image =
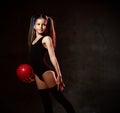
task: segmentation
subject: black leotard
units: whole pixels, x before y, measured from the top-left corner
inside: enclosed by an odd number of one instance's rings
[[[44,37],[45,36],[41,37],[34,45],[31,45],[30,55],[30,59],[31,65],[33,68],[34,72],[39,78],[43,80],[42,75],[45,71],[52,70],[53,70],[53,66],[47,62],[47,57],[45,57],[49,54],[48,53],[47,49],[43,46],[42,41],[42,40]]]

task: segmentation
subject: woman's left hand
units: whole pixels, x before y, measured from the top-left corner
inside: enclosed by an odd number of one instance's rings
[[[58,90],[63,91],[65,86],[64,82],[63,81],[62,76],[58,76],[57,79],[57,84],[58,88],[57,86]]]

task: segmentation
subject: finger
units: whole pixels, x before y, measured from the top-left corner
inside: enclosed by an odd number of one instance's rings
[[[62,90],[63,92],[64,88],[63,83],[62,85],[61,83],[59,87],[61,92]]]
[[[57,90],[61,89],[60,88],[59,83],[57,86]]]
[[[62,86],[65,87],[65,84],[63,82]]]
[[[33,78],[28,79],[32,82],[36,80]]]
[[[60,91],[63,91],[64,89],[63,85],[61,88],[60,86]]]
[[[65,85],[63,81],[62,80],[61,84],[64,88],[65,86]]]
[[[23,81],[23,82],[30,83],[34,81],[34,79],[29,78],[24,80]]]
[[[59,83],[60,82],[56,81],[57,89],[58,91],[59,87]]]

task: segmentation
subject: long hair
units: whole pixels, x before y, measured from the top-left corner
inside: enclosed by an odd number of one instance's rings
[[[54,22],[52,18],[46,15],[40,14],[41,15],[36,15],[31,17],[30,22],[29,30],[28,35],[28,44],[30,48],[31,46],[31,44],[34,39],[35,39],[36,35],[36,33],[34,29],[34,25],[37,19],[42,18],[46,19],[47,21],[46,31],[45,34],[46,36],[50,36],[52,39],[53,45],[55,49],[56,45],[56,35],[54,26]]]

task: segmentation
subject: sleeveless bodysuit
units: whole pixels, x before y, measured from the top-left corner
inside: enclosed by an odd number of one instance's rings
[[[48,52],[46,48],[44,47],[42,43],[42,38],[43,40],[44,36],[42,37],[33,45],[31,45],[30,56],[30,63],[33,69],[35,74],[42,80],[43,80],[42,75],[45,71],[52,70],[54,70],[53,67],[50,62],[46,62],[51,60],[47,59],[50,58],[48,56]]]

